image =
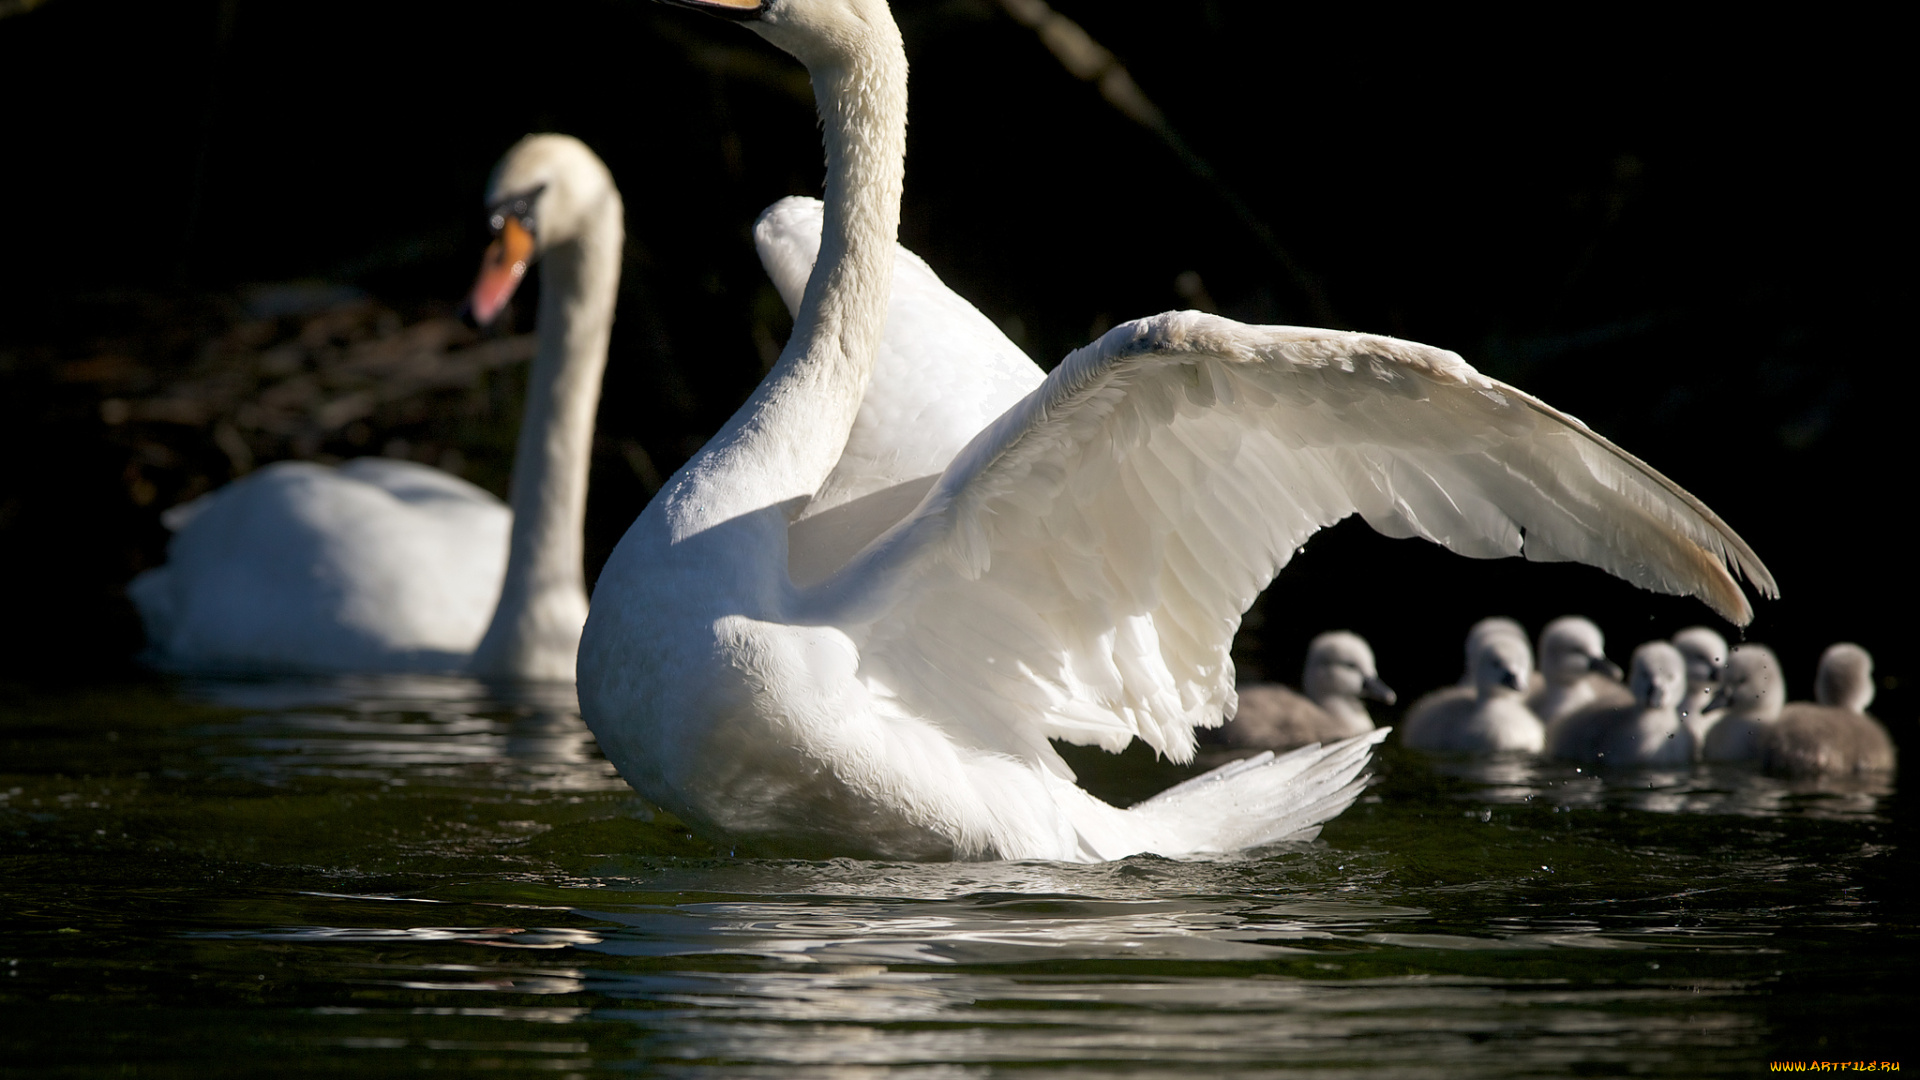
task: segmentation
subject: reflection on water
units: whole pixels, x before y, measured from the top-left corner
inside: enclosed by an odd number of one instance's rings
[[[1563,809],[1618,806],[1657,813],[1727,813],[1751,815],[1863,816],[1875,814],[1881,802],[1894,792],[1894,777],[1882,774],[1787,779],[1764,775],[1754,770],[1722,765],[1601,770],[1528,758],[1506,757],[1487,760],[1433,759],[1428,762],[1436,772],[1469,782],[1476,787],[1460,796],[1493,803],[1516,803],[1546,799]]]
[[[471,778],[476,766],[492,766],[497,782],[540,790],[626,790],[580,718],[571,686],[533,685],[489,686],[475,679],[444,676],[392,675],[300,680],[196,680],[182,687],[189,696],[220,706],[251,711],[240,719],[199,727],[224,770],[269,783],[296,774],[382,781],[391,784],[456,781]]]
[[[599,755],[569,696],[455,679],[212,682],[0,702],[0,892],[11,914],[0,933],[0,1061],[44,1071],[202,1076],[521,1072],[553,1076],[966,1076],[1055,1071],[1091,1076],[1250,1075],[1280,1068],[1396,1076],[1751,1075],[1778,1057],[1898,1059],[1918,933],[1904,871],[1911,821],[1894,783],[1795,785],[1731,769],[1594,774],[1528,762],[1434,763],[1387,748],[1375,787],[1317,841],[1198,863],[1144,857],[1100,865],[747,861],[710,848],[631,794]]]

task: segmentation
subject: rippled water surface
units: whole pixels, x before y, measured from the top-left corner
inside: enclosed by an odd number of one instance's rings
[[[1388,747],[1369,795],[1312,842],[1209,863],[1137,858],[1094,868],[1033,863],[919,865],[751,860],[708,847],[638,801],[601,757],[570,704],[447,679],[336,683],[199,683],[0,699],[0,1075],[328,1076],[402,1073],[717,1076],[1244,1075],[1277,1071],[1404,1076],[1755,1075],[1772,1059],[1899,1060],[1914,1022],[1916,942],[1912,800],[1889,783],[1804,789],[1736,773],[1586,774],[1515,766],[1439,768]],[[1179,776],[1132,754],[1104,761],[1076,755],[1091,786],[1124,802]]]

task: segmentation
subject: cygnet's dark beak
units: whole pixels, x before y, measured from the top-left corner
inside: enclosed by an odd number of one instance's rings
[[[1708,713],[1727,708],[1727,693],[1726,688],[1723,684],[1715,688],[1714,692],[1708,700],[1701,708],[1702,713]]]
[[[1501,684],[1513,690],[1522,692],[1526,691],[1526,678],[1522,673],[1509,669],[1502,672]]]
[[[1361,693],[1362,697],[1379,701],[1387,705],[1393,705],[1397,699],[1395,692],[1376,675],[1365,676]]]
[[[758,19],[764,14],[767,7],[765,0],[661,0],[663,3],[705,13],[733,21],[749,21]]]
[[[1602,674],[1614,681],[1621,681],[1623,677],[1623,669],[1603,656],[1596,656],[1590,659],[1589,666],[1590,671]]]

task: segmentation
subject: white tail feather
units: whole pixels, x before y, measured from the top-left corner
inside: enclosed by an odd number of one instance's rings
[[[1318,835],[1320,825],[1344,811],[1363,791],[1372,748],[1384,739],[1391,728],[1382,728],[1326,745],[1311,744],[1276,757],[1270,752],[1228,764],[1175,786],[1123,812],[1141,832],[1155,839],[1149,850],[1165,855],[1224,853],[1287,840],[1309,840]]]

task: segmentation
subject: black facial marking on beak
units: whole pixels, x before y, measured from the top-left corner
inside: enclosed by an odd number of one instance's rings
[[[528,232],[537,236],[534,207],[547,185],[542,183],[524,192],[509,195],[488,207],[489,227],[496,236],[503,230],[509,217],[517,219]]]

